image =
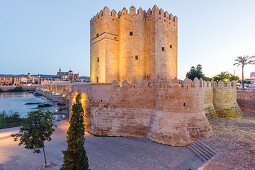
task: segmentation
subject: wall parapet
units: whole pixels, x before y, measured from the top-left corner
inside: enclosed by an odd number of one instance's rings
[[[124,8],[120,11],[117,13],[114,9],[110,11],[110,10],[107,6],[93,17],[91,18],[90,22],[94,22],[98,20],[100,20],[105,16],[110,16],[117,19],[118,17],[118,19],[123,16],[136,15],[140,15],[144,17],[144,18],[151,17],[163,17],[163,18],[176,23],[178,22],[178,17],[168,13],[168,12],[163,10],[162,7],[160,10],[155,4],[154,6],[151,10],[150,7],[147,11],[142,9],[141,7],[138,9],[137,9],[133,6],[130,7],[128,11],[126,8]]]

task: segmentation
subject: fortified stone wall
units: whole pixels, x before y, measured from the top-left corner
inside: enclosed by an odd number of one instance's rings
[[[84,107],[86,110],[86,118],[87,124],[86,129],[95,135],[112,136],[133,136],[146,137],[156,142],[176,146],[184,146],[189,144],[199,138],[203,138],[212,135],[212,130],[208,121],[203,112],[203,107],[202,88],[199,81],[197,79],[193,82],[187,79],[185,79],[183,87],[178,87],[179,85],[177,79],[170,83],[168,81],[144,82],[129,82],[125,81],[121,82],[114,81],[113,83],[101,84],[91,84],[87,86],[73,86],[73,92],[85,93],[87,100]],[[76,97],[73,94],[70,101]]]
[[[101,83],[61,85],[47,85],[37,90],[52,100],[56,100],[65,99],[69,104],[69,113],[71,116],[71,107],[75,101],[75,96],[79,93],[82,95],[81,100],[85,113],[85,122],[86,130],[95,135],[110,136],[133,136],[146,137],[156,142],[176,146],[185,146],[191,143],[197,139],[207,137],[212,135],[212,129],[204,113],[211,115],[218,115],[222,117],[240,117],[242,114],[236,102],[236,92],[235,83],[227,82],[224,86],[224,83],[206,82],[196,78],[192,81],[186,78],[181,86],[176,78],[170,82],[166,80],[156,80],[152,82],[144,81],[136,81],[130,82],[126,81],[120,82],[114,81],[111,83]],[[64,93],[69,96],[62,97]]]
[[[183,83],[183,87],[180,87],[178,81],[175,82],[173,81],[170,87],[168,82],[155,83],[154,98],[154,107],[152,113],[150,125],[149,125],[147,137],[152,140],[156,142],[165,144],[173,146],[185,146],[190,144],[197,139],[202,138],[208,137],[212,135],[212,129],[208,121],[203,112],[203,105],[202,88],[198,79],[196,79],[192,82],[190,79],[185,79]]]
[[[217,113],[218,117],[231,118],[233,118],[242,117],[243,115],[236,101],[236,94],[237,96],[236,89],[236,83],[235,81],[229,82],[231,81],[227,81],[225,85],[224,82],[220,81],[217,85],[215,82],[214,86],[213,95],[213,99],[214,107]]]
[[[243,113],[248,114],[255,114],[255,91],[238,91],[237,94],[237,102],[241,109]]]
[[[148,86],[148,82],[140,83],[133,82],[132,84],[128,84],[127,80],[121,83],[113,82],[112,84],[102,85],[92,85],[90,93],[94,95],[90,97],[90,112],[92,116],[91,119],[91,133],[98,135],[117,136],[141,136],[145,137],[148,125],[150,120],[152,107],[153,107],[153,88],[150,86]]]
[[[200,79],[200,83],[202,84],[203,88],[202,87],[203,99],[203,110],[207,118],[209,119],[217,117],[217,114],[214,108],[213,101],[213,90],[214,82],[204,81]]]
[[[137,80],[137,81],[146,80],[152,81],[155,79],[173,79],[177,77],[177,41],[178,19],[171,14],[160,9],[156,6],[146,12],[141,8],[137,9],[132,6],[129,11],[125,8],[119,12],[117,16],[115,10],[111,11],[106,7],[90,21],[90,40],[91,82],[94,83],[110,83],[114,80],[122,81],[126,80],[130,81]]]

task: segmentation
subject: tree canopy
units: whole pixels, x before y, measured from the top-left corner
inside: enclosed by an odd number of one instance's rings
[[[187,72],[186,77],[192,80],[194,80],[195,77],[199,78],[198,79],[202,78],[202,79],[207,81],[211,80],[210,78],[205,76],[202,70],[202,65],[198,64],[195,68],[194,66],[191,67],[189,72]]]
[[[234,81],[232,80],[237,81],[241,80],[240,79],[239,77],[232,74],[226,71],[225,72],[221,72],[221,73],[213,77],[214,81],[218,81],[216,82],[220,81],[220,80],[225,82],[229,80],[230,81]]]
[[[234,61],[235,61],[234,65],[239,66],[241,65],[242,67],[249,64],[255,64],[255,56],[245,56],[245,54],[242,58],[242,56],[238,56]]]
[[[52,116],[50,111],[38,110],[39,111],[30,112],[29,111],[28,116],[22,123],[22,127],[20,128],[20,132],[16,134],[12,134],[11,136],[14,137],[14,141],[19,141],[19,145],[25,145],[25,148],[34,150],[34,153],[39,153],[42,151],[39,149],[43,149],[45,162],[45,167],[47,164],[46,155],[44,150],[45,146],[45,141],[51,141],[51,136],[54,130],[54,126],[53,121],[54,117]]]
[[[250,64],[255,64],[255,56],[245,56],[245,54],[242,58],[242,56],[238,56],[235,60],[235,63],[232,65],[240,66],[241,64],[242,68],[242,88],[244,91],[244,66]]]

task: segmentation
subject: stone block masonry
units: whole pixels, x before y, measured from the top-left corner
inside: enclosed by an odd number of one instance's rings
[[[238,91],[237,94],[237,102],[241,109],[243,113],[247,114],[251,114],[255,115],[255,91]]]
[[[64,103],[69,103],[69,113],[71,116],[71,106],[75,101],[75,97],[78,93],[82,93],[81,101],[85,110],[85,121],[86,131],[96,135],[105,136],[123,136],[146,137],[153,141],[164,144],[175,146],[187,146],[197,139],[209,137],[213,134],[212,129],[206,117],[206,113],[215,117],[237,118],[243,116],[236,102],[236,86],[235,82],[218,83],[214,82],[205,82],[196,78],[192,81],[186,78],[181,86],[176,78],[170,82],[166,80],[156,80],[151,82],[145,81],[134,81],[130,82],[126,81],[121,82],[113,81],[112,83],[70,84],[65,84],[45,85],[36,91],[42,94],[53,100],[67,101]],[[212,112],[208,111],[210,106]]]

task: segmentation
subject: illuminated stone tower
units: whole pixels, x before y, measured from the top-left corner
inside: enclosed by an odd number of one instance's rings
[[[178,24],[177,18],[170,14],[155,6],[147,11],[143,11],[140,7],[137,11],[133,6],[129,8],[129,13],[125,7],[117,15],[115,10],[111,11],[106,7],[90,21],[90,58],[91,66],[90,75],[92,83],[108,83],[114,80],[121,81],[126,80],[130,81],[137,80],[170,79],[174,79],[177,75],[177,56]]]

